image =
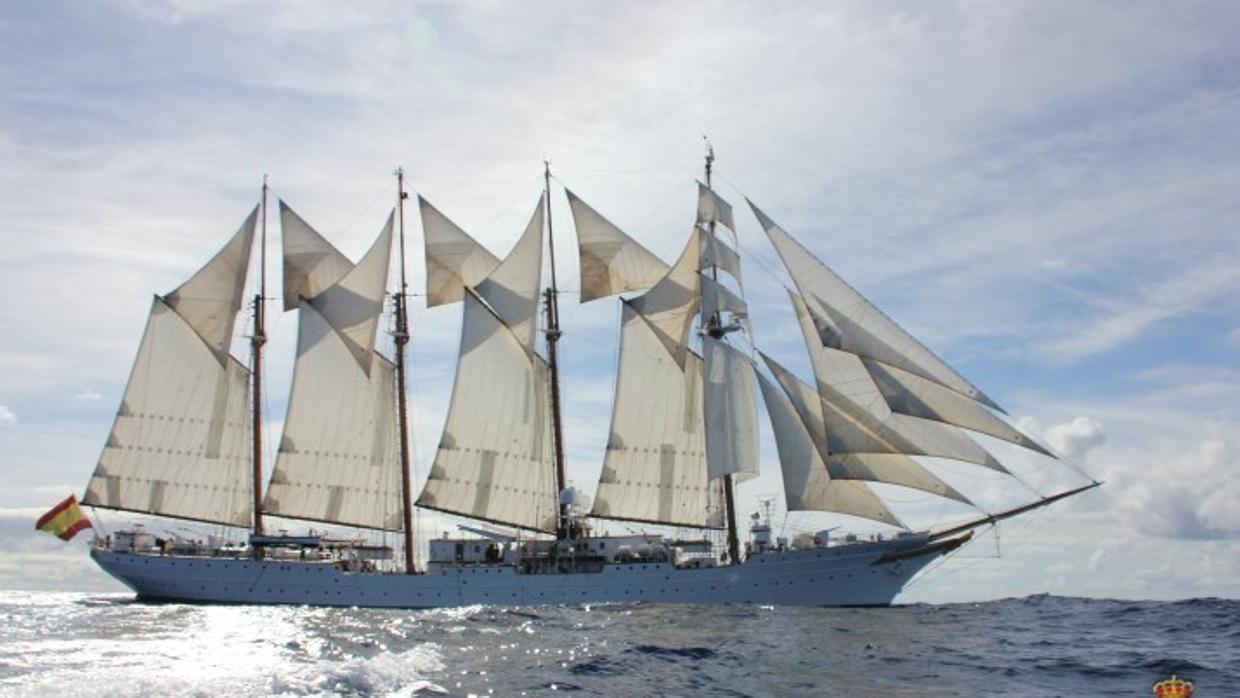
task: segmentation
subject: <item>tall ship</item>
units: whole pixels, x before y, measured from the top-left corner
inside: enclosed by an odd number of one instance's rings
[[[980,530],[1099,485],[1010,422],[996,403],[892,321],[753,203],[747,205],[787,270],[788,293],[814,373],[808,382],[755,346],[732,207],[712,186],[714,154],[708,145],[704,180],[697,183],[696,214],[679,257],[668,264],[565,188],[576,231],[582,304],[620,296],[619,342],[610,425],[596,491],[589,497],[567,483],[559,347],[561,332],[549,164],[539,201],[513,249],[501,260],[421,196],[417,197],[424,246],[426,307],[460,304],[462,321],[455,380],[443,430],[424,482],[415,482],[411,466],[406,377],[410,292],[405,272],[405,177],[398,169],[395,205],[378,237],[357,263],[350,260],[281,200],[282,308],[298,315],[296,355],[287,411],[271,468],[265,468],[263,371],[266,336],[268,191],[217,255],[178,288],[155,299],[113,427],[80,503],[87,507],[210,524],[217,535],[162,534],[132,523],[109,534],[97,529],[89,552],[98,565],[145,600],[381,607],[629,602],[887,606],[917,573],[965,544]],[[1045,495],[1032,490],[1021,504],[936,527],[910,528],[881,493],[908,489],[969,505],[969,499],[926,466],[925,459],[949,459],[1023,482],[983,444],[993,442],[1073,471],[1081,482]],[[860,536],[834,529],[779,536],[767,503],[741,528],[738,500],[759,471],[761,401],[769,418],[787,512],[826,512],[879,523],[884,532]],[[418,535],[419,508],[460,522],[455,532]],[[249,336],[247,362],[230,353],[235,331]],[[389,307],[392,348],[385,354],[376,343]],[[237,327],[250,284],[252,327]]]

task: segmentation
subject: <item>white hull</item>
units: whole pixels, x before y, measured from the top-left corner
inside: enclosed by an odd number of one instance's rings
[[[413,575],[344,571],[330,563],[157,555],[94,549],[91,555],[103,569],[135,591],[142,599],[208,603],[278,604],[410,608],[456,606],[480,604],[519,605],[634,602],[700,604],[729,603],[816,606],[887,606],[918,571],[956,545],[928,545],[924,535],[887,541],[767,553],[750,557],[741,565],[687,569],[660,562],[606,564],[599,572],[528,574],[504,564],[452,566],[440,574]]]

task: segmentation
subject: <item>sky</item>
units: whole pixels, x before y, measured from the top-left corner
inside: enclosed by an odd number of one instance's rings
[[[1005,408],[1013,420],[1105,484],[1101,489],[1003,525],[914,583],[901,601],[962,601],[1035,593],[1134,598],[1240,597],[1240,156],[1240,9],[1228,2],[561,3],[41,2],[18,0],[0,10],[0,433],[0,588],[120,590],[86,558],[84,540],[66,544],[31,530],[36,516],[87,482],[111,426],[152,297],[174,288],[215,253],[258,200],[261,180],[355,261],[378,232],[395,201],[394,171],[495,253],[507,254],[539,196],[544,158],[551,161],[556,251],[561,287],[569,479],[592,493],[606,440],[618,336],[618,301],[576,302],[575,244],[561,187],[569,188],[661,257],[673,261],[691,227],[706,134],[717,152],[715,188],[733,203],[756,343],[807,380],[810,366],[782,288],[789,280],[743,202],[748,197],[876,304]],[[414,299],[410,392],[416,466],[425,474],[446,413],[460,325],[459,305],[430,309]],[[289,383],[297,321],[272,306],[267,381],[270,443],[276,443]],[[934,463],[934,470],[988,509],[1031,494],[965,464]],[[933,526],[977,513],[892,489],[893,507]],[[760,479],[740,486],[742,516],[782,490],[767,428]],[[1023,462],[1026,480],[1044,495],[1081,479],[1055,464]],[[776,513],[781,531],[843,526],[879,531],[857,520]],[[415,289],[423,281],[419,228],[410,210],[408,260]],[[269,271],[278,280],[278,224],[271,215]],[[428,516],[429,536],[452,523]],[[241,323],[233,351],[245,357]]]

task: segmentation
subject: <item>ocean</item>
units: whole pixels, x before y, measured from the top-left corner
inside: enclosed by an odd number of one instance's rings
[[[142,604],[123,594],[0,592],[0,694],[74,696],[258,695],[544,695],[562,691],[605,696],[687,695],[992,696],[1150,696],[1151,683],[1174,673],[1197,682],[1197,698],[1240,695],[1240,601],[1213,598],[1161,603],[1037,596],[973,604],[911,605],[882,609],[830,609],[616,605],[515,608],[480,606],[422,611],[162,604]]]

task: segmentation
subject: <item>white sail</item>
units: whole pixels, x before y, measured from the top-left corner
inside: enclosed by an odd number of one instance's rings
[[[566,190],[577,233],[580,267],[581,303],[619,293],[650,288],[667,273],[669,266],[617,227],[570,191]]]
[[[462,335],[454,388],[444,430],[427,482],[418,500],[418,506],[534,530],[555,531],[557,523],[558,507],[548,407],[549,397],[547,366],[472,290],[466,289]]]
[[[390,215],[382,231],[369,250],[354,268],[333,284],[311,299],[311,303],[343,340],[357,362],[365,372],[369,372],[389,271],[394,218]]]
[[[251,425],[247,398],[248,370],[226,353],[222,364],[215,349],[163,299],[156,297],[112,431],[84,495],[82,504],[248,527],[252,516]]]
[[[527,350],[533,352],[536,333],[536,322],[539,307],[543,250],[543,225],[544,211],[541,197],[540,202],[533,214],[524,233],[504,261],[475,287],[476,291],[491,307]]]
[[[703,270],[712,269],[724,270],[739,282],[742,280],[739,254],[715,235],[711,234],[709,230],[700,226],[702,244],[699,268]]]
[[[727,312],[738,318],[748,317],[748,310],[745,301],[739,296],[720,283],[711,279],[707,272],[702,272],[700,282],[701,286],[702,308],[701,313],[704,318],[708,318],[722,312]]]
[[[815,391],[770,357],[762,354],[763,359],[801,418],[811,441],[816,446],[830,476],[840,480],[861,480],[905,486],[968,503],[964,496],[904,452],[892,447],[890,443],[825,400]]]
[[[789,293],[801,325],[816,379],[818,392],[824,401],[824,410],[829,424],[834,419],[841,423],[836,429],[827,428],[833,439],[847,443],[844,449],[851,452],[892,452],[949,458],[977,464],[1001,472],[1008,472],[995,457],[953,425],[892,412],[860,357],[852,353],[824,346],[820,342],[813,311],[794,293]]]
[[[235,321],[241,302],[258,212],[256,207],[227,244],[205,265],[188,280],[164,297],[164,301],[197,333],[214,353],[221,364],[226,364]]]
[[[799,414],[781,391],[761,373],[757,375],[774,433],[782,474],[787,511],[820,511],[835,512],[867,518],[902,528],[903,524],[864,482],[831,478],[821,455]]]
[[[833,347],[895,366],[941,384],[955,391],[996,409],[996,405],[978,389],[917,341],[832,271],[760,210],[750,201],[750,206],[778,253],[806,303],[820,304],[824,318],[834,330]]]
[[[353,264],[321,235],[281,200],[279,203],[283,254],[283,290],[285,311],[297,308],[301,298],[313,298],[340,279],[353,268]]]
[[[711,189],[698,181],[698,203],[697,222],[703,224],[714,222],[724,225],[731,230],[735,230],[732,209],[731,205],[720,197]]]
[[[863,364],[873,379],[890,409],[897,413],[953,425],[989,435],[1049,456],[1055,457],[1042,446],[991,412],[984,406],[934,382],[898,368],[870,359],[862,359]]]
[[[274,515],[396,531],[403,527],[400,481],[394,366],[373,350],[389,268],[393,219],[390,215],[386,226],[358,264],[312,298],[303,297],[299,307],[298,347],[287,416],[263,510]],[[325,239],[319,249],[339,254]]]
[[[299,310],[298,347],[288,412],[272,476],[263,505],[266,514],[387,530],[401,530],[403,526],[394,365],[376,353],[368,376],[358,365],[352,347],[311,302],[303,299]]]
[[[464,287],[473,287],[499,266],[499,260],[458,226],[423,198],[418,196],[424,237],[427,281],[427,306],[432,307],[443,304],[461,301]]]
[[[676,263],[658,283],[645,293],[627,302],[649,323],[670,354],[683,366],[692,322],[701,302],[701,277],[698,271],[700,252],[700,231],[695,228]]]
[[[721,491],[708,480],[705,428],[702,406],[702,361],[693,352],[684,352],[683,365],[667,349],[659,331],[636,311],[633,302],[623,304],[620,354],[609,440],[592,512],[595,516],[657,523],[705,527],[723,526]]]
[[[740,482],[758,475],[758,427],[754,367],[748,358],[722,341],[705,335],[703,343],[704,385],[704,409],[708,474],[710,479],[731,474]]]

